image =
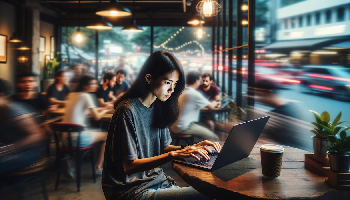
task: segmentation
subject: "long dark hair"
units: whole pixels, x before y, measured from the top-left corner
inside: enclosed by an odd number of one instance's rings
[[[152,79],[156,80],[160,77],[177,70],[179,74],[179,79],[175,88],[171,96],[167,101],[163,102],[158,99],[154,102],[153,126],[157,128],[164,128],[172,124],[176,121],[179,114],[178,103],[178,98],[183,90],[185,86],[185,82],[183,70],[181,65],[177,58],[171,53],[166,51],[160,50],[162,51],[157,51],[151,54],[144,64],[138,75],[137,79],[135,81],[126,93],[119,99],[115,102],[114,107],[116,108],[120,102],[126,99],[133,98],[145,98],[150,91],[150,84],[147,83],[145,79],[146,74],[151,74]]]
[[[85,75],[81,77],[79,81],[79,83],[77,87],[76,92],[82,92],[84,91],[84,87],[89,85],[90,83],[90,81],[95,80],[96,80],[96,78],[92,76],[86,75]]]

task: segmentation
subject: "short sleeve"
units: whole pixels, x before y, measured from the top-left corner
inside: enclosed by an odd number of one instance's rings
[[[220,91],[218,87],[216,86],[212,88],[214,88],[214,96],[216,96],[220,94]]]
[[[122,158],[128,160],[134,160],[138,159],[138,143],[134,125],[132,119],[132,115],[131,111],[125,108],[119,108],[118,116],[115,118],[116,122],[115,121],[116,127],[113,134],[115,135],[117,134],[121,134],[120,137],[113,137],[113,145],[117,147],[121,145],[122,154]]]
[[[96,97],[99,98],[103,98],[103,91],[102,87],[99,87],[97,91],[96,92]]]
[[[64,85],[65,95],[64,93],[65,97],[70,93],[70,91],[67,85]]]
[[[163,129],[161,129],[161,147],[162,151],[164,149],[171,144],[172,140],[168,127],[167,127]]]
[[[53,97],[54,98],[58,99],[57,98],[57,93],[54,87],[56,86],[53,84],[51,85],[50,85],[47,91],[47,97],[48,99]]]
[[[124,91],[128,90],[130,87],[129,83],[128,83],[124,81],[123,83],[124,85]]]
[[[193,93],[194,97],[192,99],[196,104],[199,109],[201,109],[209,105],[211,103],[199,92],[197,91]]]
[[[96,102],[92,99],[95,97],[91,94],[86,93],[86,98],[85,96],[86,104],[88,105],[86,105],[88,109],[93,108],[97,107],[96,106],[94,102]]]

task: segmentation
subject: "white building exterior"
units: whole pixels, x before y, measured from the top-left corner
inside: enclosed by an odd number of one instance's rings
[[[277,14],[277,19],[279,27],[277,33],[277,41],[299,40],[306,39],[314,39],[329,38],[345,36],[350,36],[350,0],[307,0],[302,2],[281,8],[278,9]]]

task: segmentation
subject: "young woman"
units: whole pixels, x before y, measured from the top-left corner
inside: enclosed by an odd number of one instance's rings
[[[89,94],[96,92],[98,86],[98,82],[94,77],[90,76],[83,76],[80,80],[77,90],[79,92],[69,93],[69,100],[66,105],[66,111],[63,118],[63,122],[73,123],[85,126],[85,131],[81,134],[80,143],[80,147],[86,147],[94,143],[103,142],[99,151],[98,158],[96,164],[96,174],[102,174],[102,170],[104,150],[105,142],[107,137],[107,133],[103,132],[99,132],[91,129],[87,123],[86,125],[87,118],[87,114],[91,114],[92,117],[96,120],[100,120],[105,113],[110,110],[107,108],[98,108],[95,104],[96,100],[93,99],[93,94]],[[77,136],[75,133],[72,137],[72,141],[73,147],[76,143]],[[68,171],[68,175],[72,176],[72,170]],[[64,138],[63,142],[67,142],[65,138]]]
[[[105,154],[104,169],[102,182],[105,196],[107,200],[112,199],[205,199],[208,197],[202,195],[191,187],[181,188],[177,186],[172,178],[167,176],[159,166],[176,158],[194,157],[198,159],[197,154],[209,159],[207,153],[211,152],[205,145],[213,146],[218,152],[221,148],[219,144],[207,141],[204,141],[183,149],[179,146],[170,145],[171,139],[168,126],[175,122],[179,114],[178,107],[178,98],[184,88],[185,83],[183,71],[178,60],[171,53],[164,51],[156,51],[147,60],[140,72],[138,77],[128,91],[119,99],[115,103],[115,111],[109,126]]]
[[[70,92],[66,83],[67,78],[66,80],[65,72],[62,70],[57,70],[54,75],[55,81],[54,83],[50,85],[47,91],[47,96],[48,100],[51,105],[56,105],[61,106],[63,107],[66,103],[66,97],[69,93]]]

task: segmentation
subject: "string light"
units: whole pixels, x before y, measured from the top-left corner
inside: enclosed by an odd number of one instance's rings
[[[159,48],[161,47],[168,50],[172,50],[171,48],[169,49],[166,48],[165,45],[166,44],[172,40],[170,39],[174,39],[176,35],[177,36],[183,29],[184,31],[185,27],[181,27],[178,31],[171,36],[161,44],[159,46],[153,45],[154,48]]]

